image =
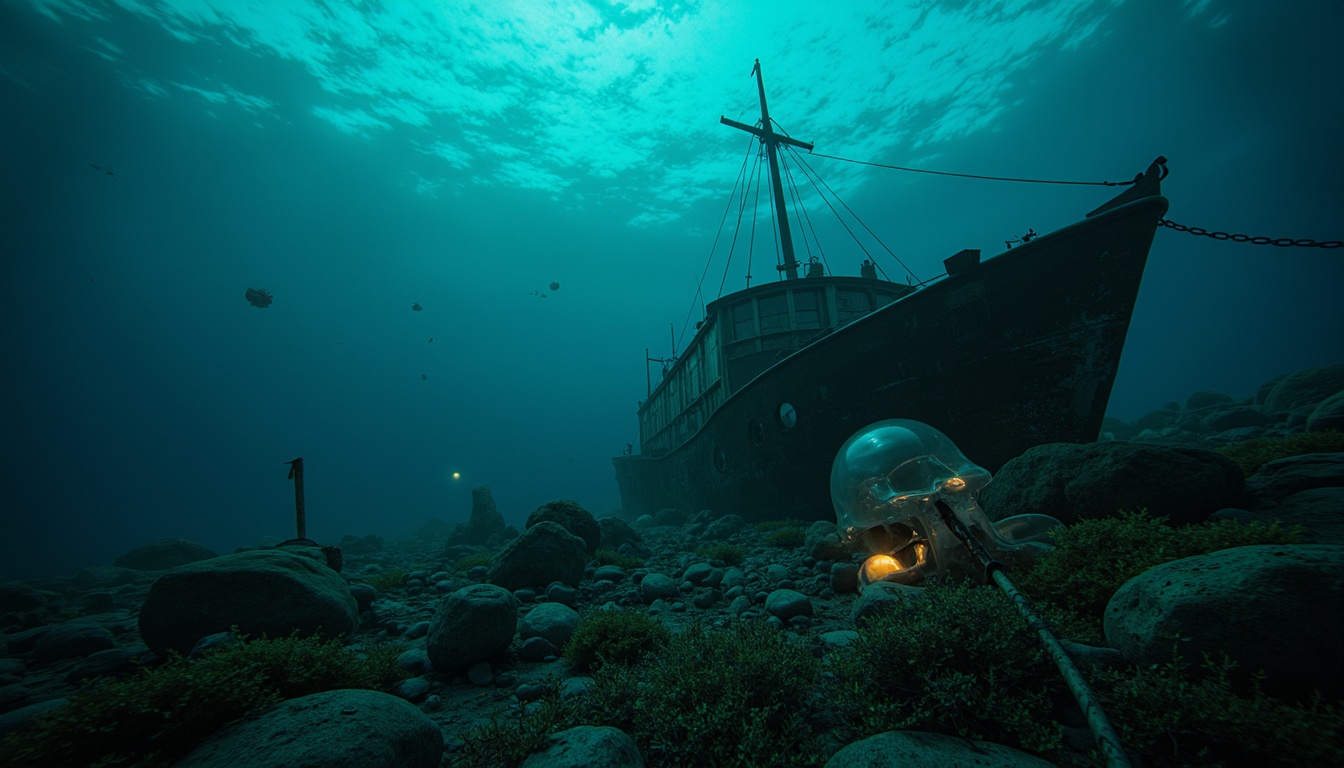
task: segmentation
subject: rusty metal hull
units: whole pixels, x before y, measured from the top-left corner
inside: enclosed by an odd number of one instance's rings
[[[992,472],[1034,445],[1053,442],[1090,442],[1098,438],[1154,233],[1168,200],[1155,195],[1128,203],[1026,243],[878,310],[834,332],[774,365],[727,399],[689,440],[662,457],[624,456],[613,459],[625,516],[652,514],[663,508],[737,514],[750,521],[784,518],[833,519],[828,479],[836,450],[854,432],[872,422],[898,417],[926,422],[949,436],[969,458]],[[792,428],[779,414],[786,403],[797,416]]]

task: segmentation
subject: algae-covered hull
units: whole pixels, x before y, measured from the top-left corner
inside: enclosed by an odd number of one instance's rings
[[[1151,243],[1168,201],[1151,195],[1128,202],[1014,248],[851,322],[776,363],[729,396],[683,444],[661,456],[624,456],[613,459],[625,516],[652,514],[663,508],[737,514],[747,519],[832,519],[828,476],[836,451],[853,432],[875,421],[899,417],[926,422],[951,438],[969,459],[992,471],[1034,445],[1052,442],[1091,442],[1098,437]]]

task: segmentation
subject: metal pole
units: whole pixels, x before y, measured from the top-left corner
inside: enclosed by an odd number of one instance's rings
[[[295,492],[297,539],[305,539],[305,512],[303,478],[303,459],[300,457],[288,462],[291,467],[288,478],[294,480],[295,486]]]
[[[987,577],[998,585],[1037,634],[1056,665],[1083,712],[1106,764],[1111,768],[1131,768],[1120,739],[1087,682],[1043,619],[1034,611],[1028,598],[1017,590],[1005,573],[1005,567],[997,561],[983,544],[975,538],[947,503],[940,499],[934,503],[946,524],[971,553],[979,559],[985,568]]]

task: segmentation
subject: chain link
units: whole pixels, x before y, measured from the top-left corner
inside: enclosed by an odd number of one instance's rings
[[[1211,232],[1203,228],[1179,224],[1166,219],[1160,219],[1159,223],[1163,226],[1179,231],[1211,238],[1215,240],[1283,247],[1313,247],[1331,249],[1344,247],[1344,241],[1316,241],[1312,239],[1272,238],[1261,236],[1250,236],[1243,234],[1235,234],[1217,231]]]

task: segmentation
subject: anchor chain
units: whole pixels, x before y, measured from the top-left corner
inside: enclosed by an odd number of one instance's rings
[[[1253,236],[1216,231],[1210,231],[1204,228],[1179,224],[1166,219],[1160,219],[1158,224],[1175,230],[1222,241],[1228,241],[1261,245],[1271,245],[1281,247],[1314,247],[1328,249],[1344,247],[1344,241],[1317,241],[1312,239],[1272,238],[1261,236]]]

